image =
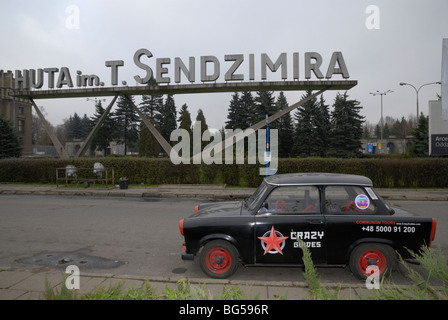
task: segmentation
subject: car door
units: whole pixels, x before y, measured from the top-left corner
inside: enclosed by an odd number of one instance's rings
[[[327,262],[330,264],[342,264],[346,262],[347,255],[351,247],[359,240],[365,238],[373,238],[377,236],[375,229],[383,223],[387,223],[388,218],[377,214],[379,209],[374,200],[378,200],[378,198],[371,189],[364,189],[364,187],[348,185],[331,185],[324,188],[322,193],[324,198],[324,206],[323,211],[326,218],[327,231],[326,233],[328,244]],[[387,227],[383,230],[388,231],[390,227]],[[384,231],[382,234],[387,235]]]
[[[255,241],[255,263],[260,264],[303,264],[302,259],[302,251],[301,246],[306,245],[309,249],[313,258],[313,263],[325,263],[326,254],[325,227],[325,219],[321,212],[320,199],[320,191],[318,187],[314,186],[280,186],[272,190],[255,216],[255,233],[254,237]]]

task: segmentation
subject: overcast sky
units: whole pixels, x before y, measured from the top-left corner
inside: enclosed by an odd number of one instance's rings
[[[221,61],[221,75],[217,82],[224,82],[224,54],[244,54],[245,61],[240,70],[248,81],[247,67],[248,55],[252,53],[259,60],[262,53],[267,53],[274,62],[282,52],[287,53],[290,65],[294,51],[300,53],[300,80],[304,80],[304,52],[319,52],[323,58],[322,68],[324,75],[333,52],[342,51],[352,81],[357,80],[359,84],[348,92],[350,97],[359,101],[363,107],[362,113],[370,123],[377,123],[380,118],[380,97],[369,95],[373,91],[395,91],[383,99],[384,114],[397,118],[416,114],[416,94],[412,87],[399,85],[400,82],[408,82],[419,88],[422,84],[441,80],[441,64],[442,38],[448,38],[448,0],[417,1],[403,0],[317,0],[311,1],[289,0],[230,0],[224,1],[196,0],[130,0],[126,1],[110,0],[38,0],[1,0],[2,16],[0,20],[0,69],[6,70],[68,67],[75,82],[76,70],[98,76],[110,87],[110,68],[105,67],[106,60],[123,60],[125,65],[119,69],[119,81],[127,81],[128,85],[135,85],[134,75],[144,76],[144,71],[134,66],[133,55],[139,48],[147,48],[154,56],[145,62],[155,70],[155,58],[171,58],[168,75],[174,85],[174,58],[179,57],[186,63],[191,56],[196,58],[196,82],[200,84],[200,56],[214,55]],[[198,109],[202,108],[209,126],[220,129],[226,120],[231,93],[175,95],[177,110],[186,102],[194,119]],[[45,108],[48,120],[55,126],[74,113],[94,115],[94,103],[83,99],[38,100],[37,104]],[[431,85],[420,89],[420,111],[428,115],[428,100],[435,100],[441,85]],[[299,101],[303,92],[287,92],[289,104]],[[332,104],[336,93],[327,91],[324,96],[328,104]],[[269,74],[267,80],[278,80],[279,74]],[[377,10],[365,12],[369,5],[374,5]],[[341,80],[340,75],[335,75],[332,80]],[[288,72],[288,80],[292,80],[292,72]]]

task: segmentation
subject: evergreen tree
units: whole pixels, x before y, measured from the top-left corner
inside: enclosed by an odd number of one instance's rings
[[[250,116],[251,126],[261,121],[266,121],[266,116],[270,116],[278,111],[275,102],[275,98],[272,91],[259,91],[256,98],[254,99],[254,103],[251,110],[249,112]],[[279,124],[279,119],[269,123],[269,129],[277,129]],[[258,133],[256,136],[256,144],[258,147]],[[245,144],[245,150],[247,150],[248,144],[248,140]]]
[[[390,132],[389,125],[386,123],[383,128],[383,138],[385,139],[389,138],[390,134]]]
[[[84,140],[88,135],[90,131],[91,127],[91,122],[85,113],[82,119],[75,111],[73,116],[70,115],[69,119],[65,121],[64,125],[66,128],[66,140],[69,141],[80,140]]]
[[[142,120],[139,127],[140,131],[138,143],[139,152],[139,156],[144,157],[157,157],[161,151],[161,147],[159,143],[154,136],[149,130]],[[160,131],[160,127],[154,123],[153,118],[148,120],[155,126],[156,130]]]
[[[277,112],[275,102],[275,98],[272,91],[262,91],[257,93],[257,97],[255,98],[255,102],[253,106],[251,114],[252,116],[252,125],[266,119],[266,115],[270,116]],[[270,128],[277,128],[277,122],[275,121],[269,124]]]
[[[82,129],[83,139],[87,138],[92,128],[92,125],[90,120],[86,113],[81,120],[81,125]]]
[[[177,119],[179,123],[179,128],[187,130],[191,137],[192,128],[192,124],[191,115],[188,109],[188,108],[187,104],[184,104],[179,112],[179,118]]]
[[[319,99],[316,121],[317,128],[316,126],[318,141],[316,141],[318,148],[318,153],[322,158],[327,156],[330,144],[330,131],[331,127],[330,118],[329,105],[326,105],[324,99],[322,94]]]
[[[244,130],[254,124],[255,124],[252,113],[255,107],[255,100],[250,91],[244,91],[246,92],[242,92],[240,99],[240,106],[241,110],[240,114],[241,118],[239,122],[240,127],[235,127],[238,129]]]
[[[67,118],[64,122],[64,123],[66,130],[65,129],[66,135],[66,141],[73,141],[76,135],[76,127],[79,127],[79,121],[80,123],[79,117],[76,112],[73,116],[71,114],[68,119],[67,121]]]
[[[397,118],[393,125],[391,130],[391,134],[397,136],[395,137],[403,139],[405,138],[411,134],[410,125],[411,127],[413,123],[412,121],[408,122],[404,117],[402,117],[400,122]]]
[[[413,154],[419,157],[424,157],[428,156],[429,152],[429,145],[428,138],[429,140],[428,125],[429,117],[425,117],[422,112],[418,120],[418,126],[414,129],[413,134],[413,140],[414,144],[412,150]]]
[[[279,145],[278,154],[279,157],[288,157],[291,155],[293,143],[293,134],[294,130],[290,113],[287,113],[278,119],[278,136],[279,142],[278,140]],[[282,110],[288,108],[288,103],[286,98],[283,92],[280,93],[276,101],[276,110]]]
[[[371,137],[371,133],[369,127],[369,126],[366,122],[363,126],[363,132],[362,139],[370,139]]]
[[[203,150],[205,146],[206,146],[211,142],[207,141],[202,141],[202,136],[205,131],[208,130],[208,126],[203,112],[202,109],[199,109],[198,112],[195,123],[194,123],[193,127],[193,131],[198,130],[199,130],[199,126],[200,124],[201,140],[201,151]]]
[[[20,139],[16,133],[11,123],[7,120],[0,116],[0,159],[3,158],[16,157],[20,157],[22,153],[22,148]]]
[[[188,132],[190,139],[190,154],[192,151],[193,146],[192,125],[191,115],[189,111],[187,104],[184,104],[181,108],[180,113],[179,111],[179,116],[178,120],[180,129],[184,129]]]
[[[319,143],[319,133],[318,129],[320,124],[319,111],[319,106],[315,97],[298,107],[294,115],[296,121],[296,127],[294,133],[294,138],[293,155],[298,156],[306,157],[313,156],[319,156],[321,151]],[[312,95],[312,91],[308,90],[302,98],[302,100]]]
[[[164,120],[160,113],[163,109],[163,105],[164,103],[162,95],[142,95],[142,101],[139,106],[141,111],[149,118],[149,120],[159,132],[161,132],[160,123]],[[153,157],[157,157],[161,151],[161,147],[156,139],[143,122],[141,122],[139,128],[139,138],[138,142],[139,152],[139,156]],[[154,78],[151,78],[148,83],[148,86],[156,86],[157,84]]]
[[[117,103],[117,108],[112,118],[114,122],[117,135],[116,136],[117,142],[124,143],[125,149],[125,154],[127,154],[129,148],[133,148],[138,140],[138,132],[139,118],[137,114],[131,104],[126,97],[120,96]],[[134,97],[130,96],[130,100],[134,101]]]
[[[149,117],[149,118],[154,120],[154,119],[159,112],[163,109],[163,96],[161,95],[142,95],[142,101],[140,104],[140,110]],[[153,77],[149,81],[148,85],[151,86],[157,85]]]
[[[378,140],[379,138],[380,140],[381,134],[381,128],[379,124],[378,123],[375,127],[374,134]]]
[[[114,124],[112,119],[113,113],[109,113],[103,121],[101,126],[98,130],[91,144],[91,148],[93,151],[96,147],[100,150],[104,150],[106,156],[106,150],[110,147],[110,142],[114,140]],[[95,105],[95,111],[94,115],[90,119],[92,129],[99,121],[102,115],[104,114],[105,110],[102,106],[100,99]]]
[[[170,141],[171,132],[177,128],[176,115],[176,108],[174,99],[173,95],[169,94],[165,100],[165,102],[159,110],[159,114],[155,116],[156,122],[160,127],[160,132],[164,138],[168,141]]]
[[[361,149],[362,126],[365,118],[359,114],[359,113],[362,108],[357,100],[348,100],[347,92],[342,95],[338,93],[333,104],[333,111],[331,115],[330,148],[329,155],[336,157],[356,157],[360,155]]]
[[[393,122],[391,130],[391,135],[392,135],[398,138],[402,138],[401,125],[400,121],[397,119]]]
[[[232,95],[232,99],[229,106],[227,118],[228,120],[224,123],[226,124],[225,128],[228,129],[242,129],[241,127],[242,117],[242,113],[239,94],[236,92]]]

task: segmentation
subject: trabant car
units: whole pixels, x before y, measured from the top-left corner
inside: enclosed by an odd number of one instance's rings
[[[196,206],[194,213],[179,222],[180,232],[184,238],[182,259],[187,260],[198,258],[201,267],[205,274],[213,278],[226,278],[233,274],[240,263],[246,266],[303,266],[301,245],[309,249],[314,265],[318,266],[322,265],[349,266],[355,277],[365,279],[377,268],[381,276],[390,273],[396,263],[397,252],[404,258],[410,258],[409,250],[417,252],[423,245],[430,246],[435,237],[436,219],[416,216],[397,208],[393,208],[383,201],[374,188],[370,179],[364,176],[341,174],[306,173],[302,174],[283,174],[267,177],[251,196],[242,201],[236,201],[204,203]]]

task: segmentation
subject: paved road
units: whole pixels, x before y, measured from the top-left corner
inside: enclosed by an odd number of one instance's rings
[[[78,264],[81,272],[94,272],[135,275],[144,275],[150,278],[167,277],[174,279],[185,277],[206,279],[196,263],[179,259],[182,239],[178,230],[178,221],[192,212],[198,200],[178,199],[165,199],[148,201],[142,199],[45,196],[31,196],[1,195],[0,200],[0,267],[9,267],[15,270],[31,270],[36,271],[58,267],[64,269],[69,264]],[[438,222],[435,245],[439,244],[448,257],[448,215],[446,211],[447,201],[396,201],[395,205],[414,212],[419,215],[436,217]],[[302,270],[298,268],[280,268],[240,267],[232,279],[240,280],[287,281],[303,281]],[[351,284],[357,282],[347,268],[320,268],[318,272],[322,282]],[[399,273],[394,273],[395,283],[405,283],[405,278]]]

